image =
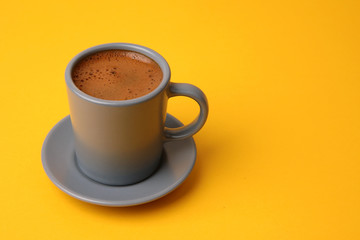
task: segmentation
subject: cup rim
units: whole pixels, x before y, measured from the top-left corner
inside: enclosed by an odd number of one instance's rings
[[[164,88],[169,84],[171,73],[170,68],[167,62],[160,54],[149,48],[137,44],[118,42],[120,43],[110,43],[98,45],[84,50],[71,59],[66,68],[65,73],[65,80],[68,87],[71,91],[79,97],[85,100],[93,103],[98,104],[109,106],[127,106],[141,103],[147,101],[162,92]],[[137,52],[143,54],[148,57],[155,61],[160,67],[163,73],[163,77],[161,82],[158,87],[149,93],[143,96],[137,98],[126,100],[107,100],[94,97],[83,92],[75,85],[72,79],[71,75],[73,68],[79,61],[85,57],[93,54],[100,51],[110,50],[115,49],[127,50]]]

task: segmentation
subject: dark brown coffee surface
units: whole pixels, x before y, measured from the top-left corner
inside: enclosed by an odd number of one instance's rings
[[[77,63],[73,69],[72,76],[73,81],[79,89],[89,95],[99,98],[109,100],[126,100],[140,97],[147,94],[155,89],[160,83],[163,77],[163,73],[157,63],[148,57],[142,54],[136,52],[123,50],[107,50],[86,57]]]

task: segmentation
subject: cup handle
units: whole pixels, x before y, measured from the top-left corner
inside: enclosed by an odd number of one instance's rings
[[[189,97],[195,100],[199,104],[200,108],[200,112],[196,119],[189,124],[188,125],[176,128],[169,128],[165,127],[164,133],[165,137],[165,141],[178,140],[182,140],[186,138],[190,137],[199,131],[203,126],[206,121],[208,114],[208,104],[207,99],[204,93],[197,87],[193,85],[184,83],[170,83],[168,90],[168,96],[169,98],[177,96],[184,96]]]

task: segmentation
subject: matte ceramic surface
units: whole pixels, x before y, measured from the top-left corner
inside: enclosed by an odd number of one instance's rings
[[[151,176],[143,181],[136,184],[125,186],[115,186],[105,185],[92,180],[80,172],[75,159],[73,132],[70,117],[67,116],[54,126],[45,139],[42,150],[42,160],[43,166],[48,176],[52,182],[64,192],[80,200],[94,204],[106,206],[128,206],[137,205],[152,201],[164,196],[172,191],[182,183],[190,173],[195,163],[196,157],[196,147],[193,138],[189,138],[184,140],[168,142],[164,144],[164,154],[159,169]],[[182,126],[181,122],[172,116],[167,114],[165,126],[170,127],[177,127]]]
[[[65,74],[72,126],[74,134],[74,147],[78,165],[86,176],[99,182],[111,185],[127,185],[136,183],[150,176],[158,168],[163,150],[164,142],[187,139],[200,130],[206,121],[208,113],[208,103],[205,95],[200,89],[193,85],[184,83],[170,83],[170,69],[165,59],[153,50],[139,45],[127,43],[111,43],[91,47],[76,55],[69,63],[66,69]],[[71,76],[72,69],[80,59],[91,54],[108,49],[121,49],[139,52],[153,59],[160,67],[163,73],[163,79],[159,86],[148,94],[134,99],[114,101],[95,98],[79,90],[75,85]],[[200,111],[197,117],[188,125],[177,128],[164,127],[168,99],[176,96],[185,96],[193,99],[200,105]]]

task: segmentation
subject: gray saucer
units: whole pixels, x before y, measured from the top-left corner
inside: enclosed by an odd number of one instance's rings
[[[193,137],[185,140],[169,142],[164,144],[164,152],[162,162],[159,168],[153,175],[141,182],[133,185],[125,186],[113,186],[101,184],[90,179],[81,173],[78,168],[76,163],[73,142],[73,134],[70,117],[67,116],[54,126],[47,136],[43,144],[42,151],[42,163],[46,173],[52,182],[64,192],[80,200],[94,204],[106,206],[128,206],[137,205],[152,201],[164,196],[178,187],[187,177],[190,173],[195,163],[196,157],[196,146]],[[183,125],[174,117],[168,114],[165,125],[168,127],[178,127]]]

